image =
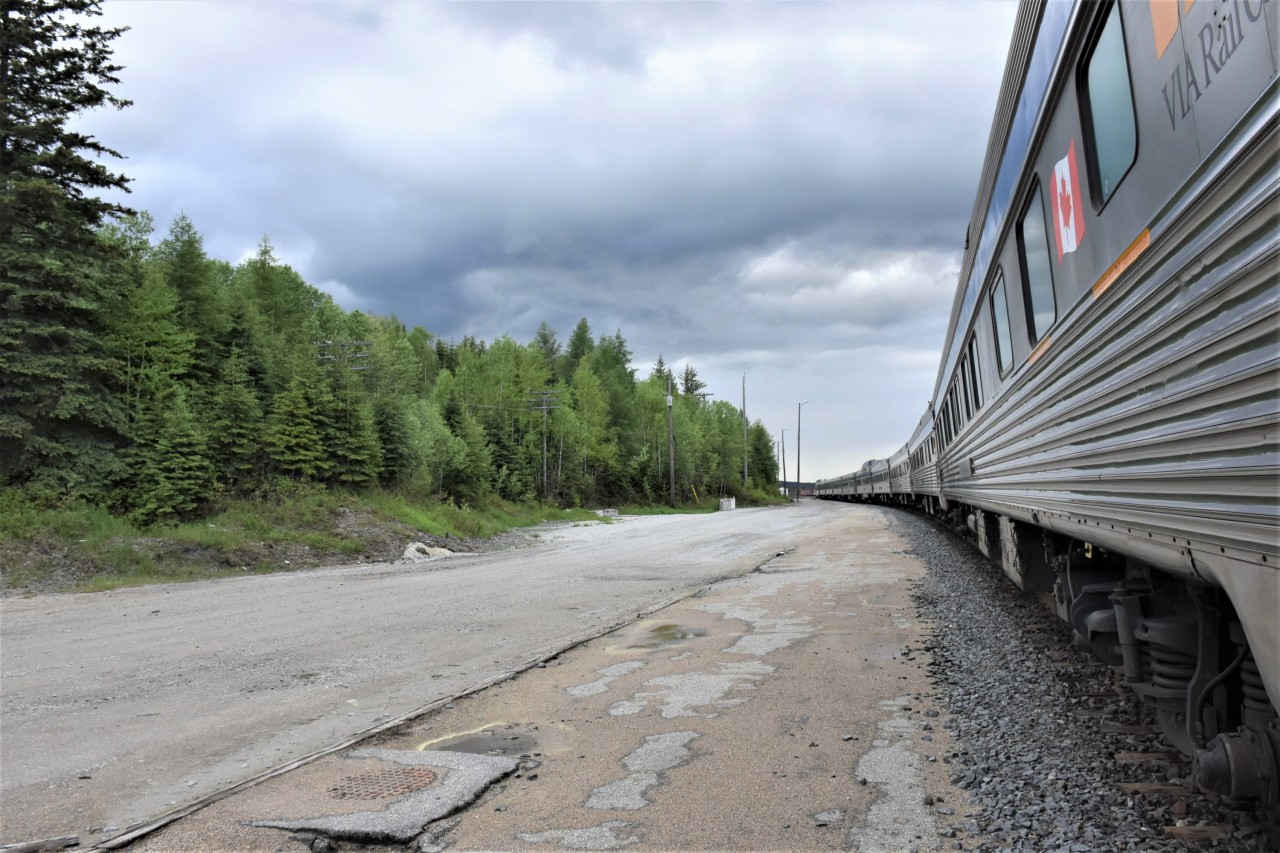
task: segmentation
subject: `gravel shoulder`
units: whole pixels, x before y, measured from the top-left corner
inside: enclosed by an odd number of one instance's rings
[[[1117,683],[1110,668],[1072,649],[1069,629],[1037,600],[1022,594],[983,555],[920,516],[882,509],[928,569],[914,591],[920,615],[935,624],[935,635],[927,646],[940,700],[951,714],[946,726],[959,743],[950,780],[969,794],[975,807],[964,824],[978,850],[1061,851],[1065,853],[1123,850],[1166,851],[1268,851],[1280,849],[1280,830],[1274,818],[1253,807],[1238,808],[1220,798],[1191,792],[1189,765],[1178,756],[1166,761],[1120,761],[1125,754],[1172,756],[1178,752],[1153,731],[1123,730],[1150,726],[1154,717]],[[1152,782],[1185,787],[1186,794],[1150,794],[1124,790],[1120,784]]]

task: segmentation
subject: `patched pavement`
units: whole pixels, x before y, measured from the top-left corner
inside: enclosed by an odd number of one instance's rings
[[[880,513],[850,508],[822,524],[794,550],[777,556],[748,576],[725,581],[524,673],[345,750],[225,798],[132,844],[136,851],[283,850],[822,850],[902,851],[951,848],[968,802],[947,780],[947,757],[952,749],[925,675],[927,627],[917,622],[910,583],[924,572]]]

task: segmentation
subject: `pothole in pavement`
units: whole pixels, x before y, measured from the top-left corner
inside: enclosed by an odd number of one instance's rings
[[[815,569],[816,565],[810,561],[771,561],[758,568],[758,573],[765,574],[811,571]]]
[[[494,725],[479,731],[458,733],[429,741],[418,748],[482,755],[493,755],[497,756],[518,755],[531,752],[538,746],[539,740],[536,730],[530,727]]]
[[[667,623],[654,626],[648,630],[647,637],[627,647],[633,649],[652,649],[665,648],[677,645],[687,640],[708,635],[706,630],[690,628],[671,623]]]
[[[645,620],[627,627],[618,633],[616,641],[605,648],[607,652],[618,654],[669,649],[698,638],[708,636],[708,630],[667,622],[660,622],[656,620]]]

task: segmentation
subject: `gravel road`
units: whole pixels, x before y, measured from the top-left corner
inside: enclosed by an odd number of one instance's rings
[[[515,668],[576,638],[593,635],[718,578],[743,574],[793,543],[825,507],[810,504],[707,515],[626,518],[612,524],[566,526],[543,533],[533,546],[502,553],[450,557],[427,563],[389,563],[78,595],[51,595],[0,600],[0,714],[4,715],[0,760],[0,844],[70,834],[90,843],[339,741]]]

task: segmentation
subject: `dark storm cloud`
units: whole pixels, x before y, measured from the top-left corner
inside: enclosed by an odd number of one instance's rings
[[[585,315],[598,334],[624,330],[643,374],[658,352],[719,370],[733,362],[764,367],[837,353],[858,398],[849,363],[892,375],[895,353],[904,376],[922,376],[940,348],[1012,19],[1011,5],[992,3],[791,3],[781,4],[409,3],[168,4],[108,3],[109,22],[134,26],[119,44],[130,111],[85,119],[97,136],[131,156],[124,169],[136,178],[133,204],[155,213],[162,228],[180,210],[192,217],[212,254],[238,261],[269,233],[279,255],[347,307],[396,315],[446,337],[529,338],[544,319],[564,336]],[[909,433],[919,401],[897,416]],[[815,360],[798,377],[829,378]],[[932,374],[911,395],[927,396]]]

